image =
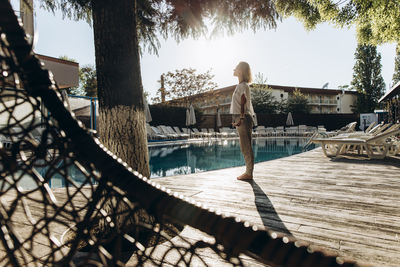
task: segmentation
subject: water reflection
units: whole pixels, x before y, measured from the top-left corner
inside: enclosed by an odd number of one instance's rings
[[[165,146],[149,147],[150,163],[151,177],[160,177],[187,174],[224,168],[240,166],[244,165],[244,161],[240,151],[238,140],[218,140],[218,141],[180,145],[171,145]],[[303,138],[278,138],[274,139],[268,138],[258,138],[253,140],[253,147],[256,163],[288,156],[302,152],[304,146],[309,139]],[[310,146],[308,149],[314,148],[314,146]]]

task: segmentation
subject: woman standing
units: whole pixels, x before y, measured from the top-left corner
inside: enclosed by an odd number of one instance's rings
[[[238,83],[232,96],[232,100],[230,108],[230,112],[233,117],[233,121],[232,125],[236,127],[240,138],[240,146],[246,165],[246,169],[245,173],[236,178],[239,180],[249,180],[253,179],[254,159],[254,155],[252,147],[252,138],[253,118],[255,115],[251,101],[250,89],[248,84],[252,81],[251,72],[249,64],[245,62],[240,62],[234,70],[234,76],[238,77]]]

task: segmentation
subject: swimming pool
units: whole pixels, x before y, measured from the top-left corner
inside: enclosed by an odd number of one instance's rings
[[[202,142],[187,144],[160,146],[153,146],[149,147],[150,166],[151,178],[179,175],[194,173],[225,168],[240,166],[244,165],[244,160],[240,151],[239,142],[236,138],[232,140],[211,140],[207,142]],[[284,157],[303,152],[303,147],[307,144],[308,138],[255,138],[253,141],[253,149],[256,163]],[[309,145],[306,150],[314,149],[316,145]]]
[[[243,157],[240,151],[238,139],[223,140],[207,140],[188,143],[173,143],[160,145],[150,144],[149,149],[151,178],[156,178],[177,175],[181,175],[244,165]],[[256,163],[284,157],[303,152],[303,147],[307,144],[308,138],[289,138],[259,138],[253,139],[253,147]],[[60,162],[50,170],[46,167],[36,167],[36,170],[48,183],[51,188],[57,188],[69,186],[73,184],[78,185],[96,182],[93,178],[85,176],[79,168],[70,163],[67,167],[64,162]],[[19,173],[15,173],[13,178],[8,181],[15,180],[20,187],[24,190],[29,190],[37,187],[37,182],[30,176]],[[69,181],[65,180],[59,170],[60,168],[68,172]],[[0,181],[0,188],[7,185],[7,181]],[[307,150],[315,148],[315,145],[308,145]]]

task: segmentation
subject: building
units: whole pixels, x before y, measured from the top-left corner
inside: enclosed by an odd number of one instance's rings
[[[277,101],[288,100],[296,89],[297,89],[306,96],[311,107],[311,113],[328,114],[335,113],[344,114],[353,113],[352,108],[356,101],[357,96],[357,92],[348,90],[322,89],[316,88],[296,87],[276,85],[271,85],[267,85],[270,89],[272,94]],[[218,107],[222,114],[229,113],[231,98],[236,86],[235,84],[224,88],[217,89],[212,92],[207,92],[196,96],[192,96],[192,102],[189,98],[181,99],[176,99],[167,101],[168,104],[184,106],[191,102],[198,108],[202,110],[204,114],[215,114]]]
[[[378,102],[381,103],[386,103],[385,108],[388,113],[388,118],[389,122],[393,122],[392,123],[400,121],[400,81],[394,85],[385,95],[380,98]]]

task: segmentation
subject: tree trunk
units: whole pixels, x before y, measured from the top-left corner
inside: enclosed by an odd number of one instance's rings
[[[150,177],[145,121],[142,83],[141,79],[139,51],[136,27],[136,0],[120,0],[116,1],[102,0],[94,0],[93,5],[93,20],[97,76],[98,86],[99,114],[98,129],[101,142],[112,152],[146,177]]]
[[[112,152],[133,168],[146,177],[150,177],[143,97],[143,92],[140,69],[140,63],[136,25],[136,0],[92,0],[93,23],[94,33],[99,106],[99,113],[98,128],[101,142]],[[104,191],[103,208],[116,223],[113,227],[104,217],[99,217],[98,230],[98,238],[108,240],[109,234],[126,233],[141,241],[149,239],[151,235],[137,225],[141,223],[154,224],[154,218],[149,215],[135,203],[133,208],[122,201],[120,197],[113,196],[110,192]],[[121,235],[117,234],[108,244],[110,253],[115,257],[112,261],[120,260],[121,251],[132,253],[136,248],[130,244],[121,246]]]

